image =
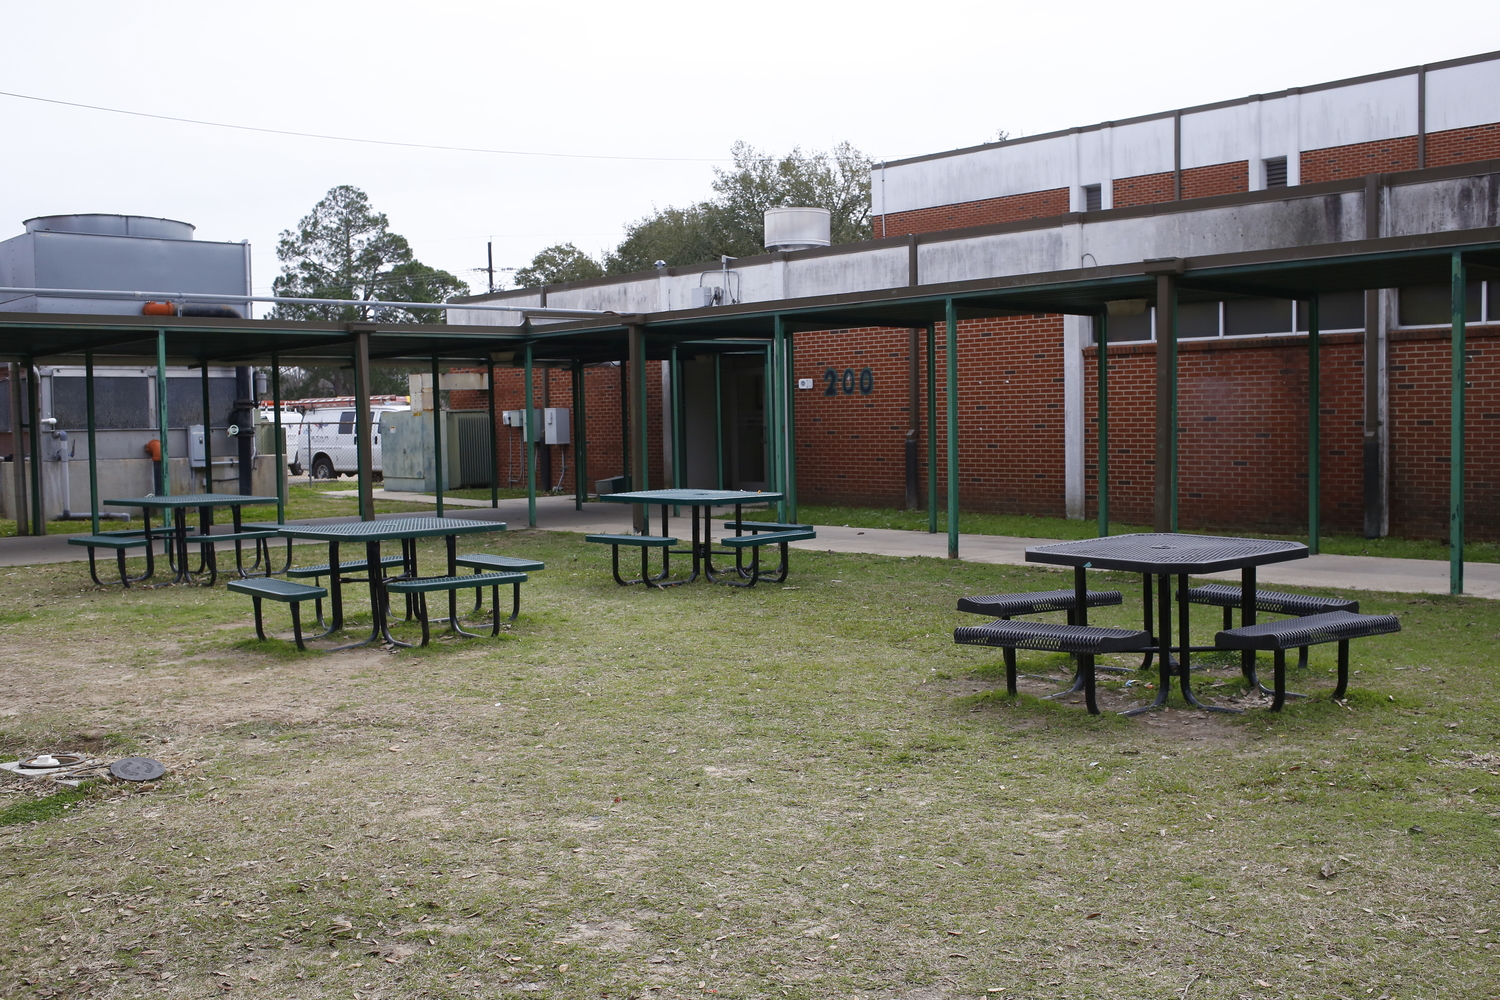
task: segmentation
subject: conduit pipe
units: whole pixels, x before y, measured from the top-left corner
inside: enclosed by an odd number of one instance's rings
[[[166,300],[236,303],[245,302],[260,302],[295,305],[324,305],[437,310],[458,309],[520,313],[530,316],[569,318],[590,318],[617,314],[612,311],[487,304],[421,303],[363,299],[335,299],[178,292],[16,287],[0,287],[0,294],[36,295],[49,297]]]

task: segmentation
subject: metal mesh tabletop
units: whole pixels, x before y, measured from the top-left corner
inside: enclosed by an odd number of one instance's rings
[[[1072,566],[1083,566],[1155,574],[1199,574],[1217,572],[1307,557],[1308,551],[1304,544],[1290,541],[1165,533],[1140,533],[1030,547],[1026,551],[1026,561]]]
[[[240,506],[273,504],[277,502],[277,497],[215,493],[211,494],[193,494],[115,499],[106,499],[101,502],[112,505],[162,509],[212,506]]]
[[[668,504],[690,506],[737,504],[780,501],[783,494],[776,492],[767,492],[699,489],[661,489],[603,495],[599,497],[600,501],[633,504]]]
[[[283,537],[336,541],[375,541],[503,531],[507,526],[502,522],[498,522],[430,517],[384,519],[328,525],[283,525],[278,530]]]

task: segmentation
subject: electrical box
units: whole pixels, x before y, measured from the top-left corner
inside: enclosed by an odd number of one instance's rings
[[[189,425],[188,430],[188,455],[190,468],[201,468],[205,466],[206,453],[204,437],[205,430],[203,425]]]
[[[810,378],[799,378],[797,381],[797,388],[800,390],[811,390],[814,386],[814,379]]]
[[[570,412],[569,408],[555,407],[544,409],[544,443],[548,445],[570,445]]]
[[[689,308],[704,308],[722,304],[723,300],[723,290],[716,286],[700,286],[689,289]]]
[[[523,440],[534,442],[542,441],[543,423],[543,411],[539,408],[533,408],[532,417],[529,428],[525,428],[525,411],[521,409],[502,411],[502,425],[527,432],[523,436]]]

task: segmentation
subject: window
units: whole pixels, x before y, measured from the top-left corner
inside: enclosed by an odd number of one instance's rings
[[[1148,307],[1140,315],[1120,316],[1112,316],[1108,318],[1107,338],[1109,343],[1149,341],[1153,339],[1154,327],[1153,320],[1154,308]]]
[[[1288,186],[1287,160],[1285,156],[1263,159],[1263,165],[1266,189],[1283,188]]]
[[[338,433],[342,435],[352,435],[354,432],[354,425],[355,413],[352,411],[343,411],[341,414]]]
[[[1219,301],[1178,303],[1178,339],[1191,339],[1216,337],[1220,335]]]
[[[1293,323],[1293,305],[1290,300],[1263,298],[1228,300],[1224,303],[1224,336],[1237,336],[1277,334],[1290,334]]]
[[[1088,212],[1100,211],[1102,207],[1102,185],[1095,184],[1083,186],[1084,204],[1084,210]]]
[[[1363,330],[1365,326],[1364,291],[1320,294],[1319,309],[1319,319],[1320,333],[1343,330]],[[1297,332],[1308,331],[1308,315],[1306,302],[1298,302]]]
[[[1452,321],[1451,306],[1451,287],[1445,283],[1436,285],[1410,286],[1399,288],[1398,313],[1398,325],[1405,326],[1450,325]],[[1466,307],[1466,323],[1483,322],[1486,318],[1482,311],[1484,303],[1484,282],[1470,281],[1467,286]]]

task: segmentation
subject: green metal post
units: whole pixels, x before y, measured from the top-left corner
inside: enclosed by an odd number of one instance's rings
[[[533,380],[533,345],[528,341],[524,354],[524,410],[522,422],[523,434],[523,451],[526,461],[528,508],[528,526],[535,529],[537,523],[536,514],[536,460],[534,436],[537,428],[533,426],[535,422],[533,414],[534,393]]]
[[[1095,321],[1097,356],[1097,437],[1098,441],[1097,478],[1098,507],[1097,512],[1098,524],[1097,537],[1108,537],[1110,532],[1109,523],[1109,508],[1108,445],[1109,441],[1108,418],[1108,312],[1099,314]]]
[[[671,348],[669,366],[670,400],[664,399],[664,408],[669,407],[671,432],[672,480],[672,488],[683,488],[686,483],[685,471],[683,465],[685,454],[684,445],[685,433],[682,425],[683,411],[683,396],[681,384],[681,367],[678,346],[674,343]],[[674,517],[680,515],[680,508],[674,505],[672,513]]]
[[[796,391],[795,368],[795,337],[789,333],[786,340],[786,370],[783,380],[783,384],[786,395],[786,452],[787,486],[786,491],[789,522],[795,523],[799,520],[797,500],[795,406]]]
[[[946,335],[947,470],[948,492],[947,502],[948,516],[948,558],[957,559],[959,554],[959,478],[958,455],[957,317],[954,302],[950,297],[945,303]]]
[[[577,509],[582,511],[589,498],[589,414],[588,409],[589,387],[588,375],[584,370],[582,361],[574,361],[572,369],[578,373],[578,387],[573,394],[573,411],[577,416],[573,430],[573,467],[578,475],[578,492]]]
[[[927,409],[928,441],[927,456],[928,488],[928,533],[936,533],[938,529],[938,494],[937,475],[936,358],[935,323],[928,323],[927,328]]]
[[[1308,507],[1309,554],[1318,554],[1320,550],[1320,330],[1319,295],[1315,292],[1308,300]]]
[[[277,524],[284,524],[287,487],[286,477],[287,467],[283,426],[279,361],[277,352],[271,352],[271,385],[273,409],[276,469],[277,511]]]
[[[370,401],[371,389],[369,345],[371,334],[369,329],[358,329],[354,331],[353,360],[355,379],[355,427],[369,428],[373,419]],[[373,436],[368,433],[355,433],[357,456],[360,517],[362,521],[370,521],[375,519],[373,488]]]
[[[41,448],[40,437],[41,431],[39,401],[40,391],[40,377],[34,365],[34,360],[29,356],[26,360],[29,442],[32,502],[31,523],[31,534],[38,536],[47,535],[47,525],[43,503],[43,494],[41,472]]]
[[[714,358],[714,395],[716,446],[717,489],[725,490],[725,465],[722,390],[722,355],[715,353]]]
[[[772,350],[767,398],[775,416],[774,443],[775,487],[783,496],[777,503],[777,519],[786,524],[788,513],[787,495],[789,487],[787,474],[786,441],[786,348],[786,336],[783,318],[779,314],[774,317]]]
[[[488,431],[489,455],[491,462],[491,509],[498,508],[498,447],[496,423],[496,389],[493,355],[486,355],[486,368],[488,407]]]
[[[157,346],[157,420],[159,436],[162,472],[162,496],[172,495],[170,476],[166,360],[166,333],[164,329],[158,331]]]
[[[1464,482],[1465,460],[1466,298],[1466,268],[1461,251],[1451,255],[1452,375],[1450,430],[1450,593],[1456,595],[1464,592]]]
[[[776,452],[775,447],[775,421],[773,359],[775,345],[768,345],[763,352],[763,449],[765,462],[764,473],[767,490],[774,491],[778,489]]]
[[[1177,283],[1175,274],[1165,273],[1157,275],[1156,337],[1156,401],[1155,489],[1153,516],[1153,529],[1158,532],[1175,532],[1178,526],[1177,479],[1178,444],[1177,353]]]
[[[202,364],[200,380],[201,384],[202,410],[204,433],[204,460],[205,464],[204,483],[204,493],[213,493],[212,472],[212,457],[210,407],[210,387],[207,361]]]
[[[442,413],[440,389],[439,360],[435,354],[431,360],[432,399],[433,419],[433,449],[436,501],[436,513],[438,517],[444,517],[444,478]],[[367,432],[367,428],[360,428],[361,433]]]
[[[85,380],[87,420],[87,440],[89,456],[90,501],[92,533],[98,535],[100,530],[96,436],[95,391],[93,353],[92,348],[86,348],[85,353]],[[18,433],[13,436],[13,440],[19,437]]]

